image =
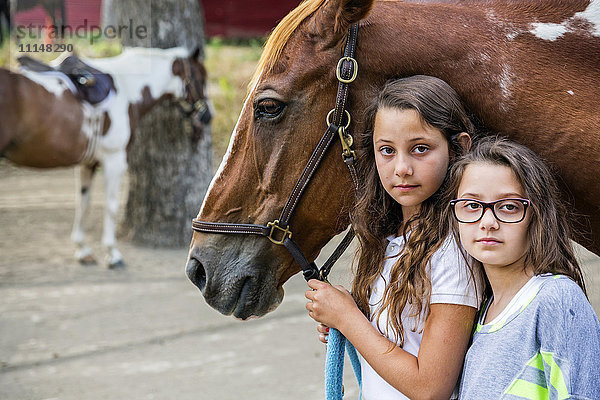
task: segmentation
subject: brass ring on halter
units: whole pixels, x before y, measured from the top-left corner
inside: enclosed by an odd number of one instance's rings
[[[345,113],[347,117],[347,123],[345,127],[344,126],[344,130],[347,130],[349,127],[351,122],[351,118],[350,113],[346,110],[344,110]],[[330,117],[333,112],[336,110],[334,109],[332,109],[328,114],[326,118],[326,121],[328,126],[331,125],[330,121]]]
[[[356,79],[358,72],[358,64],[356,60],[354,58],[350,57],[342,57],[338,62],[338,64],[336,70],[336,76],[338,80],[339,81],[347,84],[352,82]],[[342,75],[341,67],[342,69],[342,64],[344,61],[348,61],[352,63],[353,65],[353,74],[351,78],[347,79],[342,78],[341,73]]]

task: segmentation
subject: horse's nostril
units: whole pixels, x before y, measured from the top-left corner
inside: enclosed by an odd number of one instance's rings
[[[202,291],[204,290],[206,283],[206,273],[204,268],[202,264],[198,260],[194,258],[190,258],[187,265],[186,269],[186,273],[189,279]]]

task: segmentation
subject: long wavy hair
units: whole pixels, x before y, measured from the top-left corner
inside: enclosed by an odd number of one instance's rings
[[[373,138],[375,119],[378,109],[416,110],[424,125],[438,129],[445,137],[449,143],[450,162],[464,151],[457,138],[461,132],[474,136],[474,127],[457,93],[444,81],[435,77],[419,75],[387,82],[379,95],[367,109],[365,116],[365,129],[358,137],[358,161],[361,186],[358,192],[358,201],[351,214],[351,221],[359,242],[352,292],[357,305],[367,317],[377,319],[383,310],[387,310],[389,317],[388,324],[400,346],[404,344],[404,328],[401,318],[405,306],[412,305],[410,315],[418,318],[424,310],[428,315],[431,290],[431,283],[428,272],[430,259],[449,234],[449,226],[441,218],[445,205],[440,200],[446,181],[441,186],[436,193],[422,203],[419,212],[408,221],[404,221],[401,206],[385,190],[381,182],[376,168]],[[393,267],[377,315],[371,316],[369,300],[374,282],[382,273],[388,236],[399,234],[402,227],[405,244],[399,258]]]
[[[451,224],[452,230],[456,240],[460,243],[458,224],[452,216],[448,202],[456,197],[466,167],[473,163],[485,163],[510,167],[524,191],[524,196],[532,202],[528,210],[530,214],[530,223],[528,228],[529,246],[524,259],[524,265],[531,268],[534,274],[552,273],[566,275],[572,279],[586,292],[582,271],[575,256],[572,243],[573,229],[569,221],[573,219],[571,214],[560,197],[560,191],[552,172],[546,163],[527,147],[497,136],[490,136],[480,140],[469,153],[464,155],[454,163],[448,176],[448,186],[445,201],[446,205],[445,216]],[[475,267],[484,271],[479,261],[472,259]],[[491,289],[487,281],[485,293],[487,298],[491,293]]]

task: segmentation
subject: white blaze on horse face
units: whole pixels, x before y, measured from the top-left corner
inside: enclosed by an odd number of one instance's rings
[[[253,96],[257,86],[260,81],[262,76],[262,71],[256,80],[255,84],[250,91],[243,105],[239,116],[230,138],[227,150],[223,157],[218,169],[210,183],[205,196],[199,212],[197,218],[199,218],[202,213],[206,203],[206,200],[209,196],[212,189],[214,185],[221,177],[222,173],[226,166],[229,158],[231,156],[234,143],[239,132],[238,131],[240,122],[248,103]]]
[[[541,39],[549,41],[554,41],[561,37],[567,33],[575,30],[573,22],[577,22],[577,20],[583,20],[591,25],[592,29],[587,32],[596,37],[600,37],[600,0],[591,0],[587,7],[584,11],[576,13],[571,17],[559,24],[553,23],[532,23],[530,33]]]

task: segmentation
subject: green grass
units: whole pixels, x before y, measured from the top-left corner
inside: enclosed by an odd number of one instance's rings
[[[220,163],[222,157],[225,152],[233,129],[236,123],[247,94],[247,87],[253,74],[262,51],[264,39],[224,40],[217,37],[209,40],[205,47],[205,63],[208,73],[209,95],[215,109],[215,115],[212,122],[214,165],[215,169]],[[121,46],[118,40],[110,40],[102,39],[91,45],[89,39],[75,39],[69,41],[73,46],[75,53],[88,57],[106,57],[118,55],[121,51]],[[18,69],[17,57],[24,54],[19,51],[19,45],[12,39],[9,43],[5,42],[0,49],[0,67]],[[47,62],[59,56],[59,53],[27,53],[32,57]],[[36,38],[21,39],[20,44],[41,44],[44,40]]]

